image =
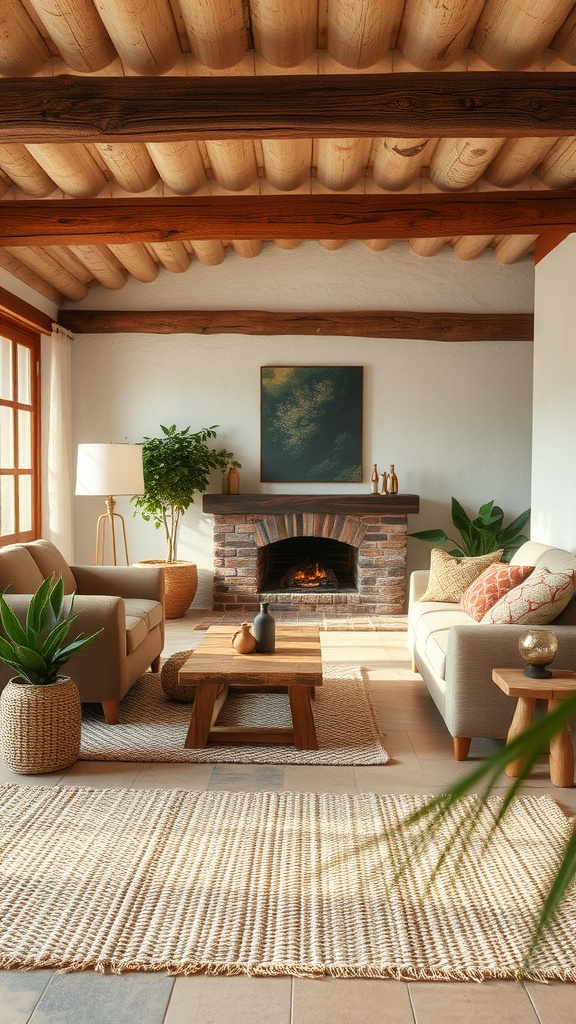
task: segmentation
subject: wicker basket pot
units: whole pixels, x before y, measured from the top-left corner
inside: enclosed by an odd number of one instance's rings
[[[165,618],[170,619],[181,617],[186,613],[196,594],[198,582],[197,564],[181,560],[170,562],[162,560],[145,560],[133,564],[140,566],[159,566],[164,570],[165,584]]]
[[[55,683],[44,685],[34,685],[10,680],[0,695],[0,753],[7,766],[14,772],[24,774],[42,774],[70,767],[78,759],[80,748],[81,724],[81,705],[77,687],[70,677],[60,676]]]

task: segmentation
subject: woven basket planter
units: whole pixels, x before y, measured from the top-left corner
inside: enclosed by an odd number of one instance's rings
[[[137,566],[156,566],[163,569],[165,581],[165,618],[170,619],[181,617],[186,613],[196,594],[198,582],[197,564],[185,561],[167,562],[163,560],[144,560],[133,564]]]
[[[22,774],[42,774],[70,767],[78,758],[80,747],[81,723],[81,706],[77,685],[68,677],[62,676],[54,683],[46,685],[36,685],[9,681],[0,695],[0,753],[5,763],[12,771]]]

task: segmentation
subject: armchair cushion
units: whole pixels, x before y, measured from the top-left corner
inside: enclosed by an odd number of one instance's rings
[[[38,588],[44,579],[33,557],[22,544],[16,544],[0,548],[0,592],[8,591],[9,594],[33,594]]]
[[[63,578],[65,594],[72,594],[76,589],[76,582],[73,574],[68,564],[56,546],[50,542],[42,539],[23,545],[37,565],[43,579],[49,578],[53,573]]]

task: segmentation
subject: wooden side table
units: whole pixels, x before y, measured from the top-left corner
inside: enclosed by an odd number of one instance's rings
[[[497,668],[492,671],[492,679],[506,695],[519,698],[506,741],[510,742],[529,727],[534,718],[536,699],[542,699],[547,701],[549,711],[554,711],[562,700],[576,693],[576,672],[554,668],[550,679],[535,679],[526,676],[522,668]],[[559,787],[572,787],[574,783],[574,756],[569,727],[565,726],[550,742],[550,777],[553,784]],[[521,774],[522,762],[518,760],[509,764],[505,771],[508,776],[517,777]]]

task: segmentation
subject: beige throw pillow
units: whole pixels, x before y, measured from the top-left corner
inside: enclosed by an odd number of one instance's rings
[[[423,602],[459,602],[464,592],[490,564],[499,562],[503,553],[503,548],[485,555],[476,557],[454,556],[439,548],[433,548],[431,552],[430,573],[426,592],[419,600]]]

